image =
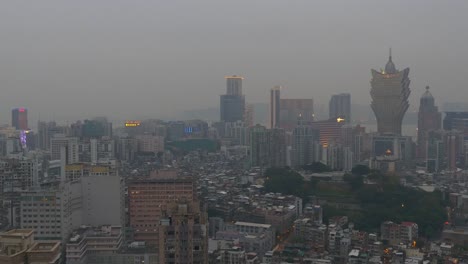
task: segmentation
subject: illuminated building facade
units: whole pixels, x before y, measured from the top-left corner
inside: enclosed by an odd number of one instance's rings
[[[435,106],[435,101],[433,96],[429,91],[429,86],[427,86],[425,92],[420,99],[420,105],[418,115],[418,121],[417,156],[422,159],[426,159],[426,150],[428,147],[428,132],[438,130],[441,128],[441,114],[438,110],[438,106]]]
[[[242,85],[243,77],[234,75],[225,77],[226,81],[227,89],[226,94],[220,96],[220,120],[226,122],[233,122],[241,120],[242,121],[244,120],[245,104],[245,97],[242,93]]]
[[[389,58],[384,70],[379,71],[373,70],[370,72],[372,73],[371,88],[370,94],[372,98],[371,107],[377,119],[377,129],[379,134],[386,134],[401,135],[402,123],[403,118],[409,106],[408,99],[410,92],[409,86],[410,82],[409,76],[409,67],[401,71],[397,70],[392,60],[391,51]]]
[[[141,125],[141,121],[137,120],[127,120],[124,125],[126,127],[139,127]]]
[[[341,94],[332,95],[332,96],[329,103],[329,118],[331,119],[335,118],[335,119],[340,117],[345,119],[346,124],[351,122],[351,95],[348,93],[343,93]]]
[[[27,114],[28,112],[26,108],[16,108],[12,110],[12,127],[14,127],[18,130],[28,130],[28,119]]]
[[[344,118],[334,118],[336,119],[332,119],[321,121],[312,122],[311,127],[319,131],[319,141],[322,146],[325,147],[332,141],[339,141],[341,137],[341,129],[344,124],[345,126],[345,122]]]

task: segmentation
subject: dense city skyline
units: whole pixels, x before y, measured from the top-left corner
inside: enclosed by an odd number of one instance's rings
[[[295,4],[277,1],[268,1],[269,8],[262,2],[250,2],[222,3],[211,1],[176,3],[128,3],[121,1],[94,3],[91,10],[87,4],[75,2],[45,1],[38,3],[2,3],[0,10],[0,31],[7,35],[0,49],[0,77],[4,94],[0,102],[0,123],[7,124],[11,108],[24,107],[29,108],[31,124],[38,120],[75,120],[82,117],[103,116],[126,119],[149,117],[172,118],[182,111],[216,107],[225,88],[223,76],[237,74],[245,77],[244,92],[248,103],[268,102],[268,92],[274,85],[283,85],[285,98],[312,98],[316,101],[328,101],[332,94],[343,92],[351,93],[354,103],[369,105],[369,72],[371,68],[378,68],[386,58],[387,48],[392,47],[394,60],[412,69],[412,93],[409,111],[417,111],[419,96],[429,84],[438,104],[463,98],[468,53],[464,46],[465,36],[456,32],[464,32],[466,2],[441,3],[437,1],[398,1],[390,3],[379,3],[364,1],[358,4],[347,1],[326,1]]]
[[[373,0],[267,1],[127,1],[123,0],[77,1],[44,0],[27,3],[15,2],[0,4],[0,88],[0,264],[284,264],[465,264],[468,254],[468,110],[467,83],[468,55],[466,30],[468,2],[444,2],[433,0],[396,0],[379,3]]]

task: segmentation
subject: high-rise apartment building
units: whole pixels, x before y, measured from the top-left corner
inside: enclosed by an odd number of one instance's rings
[[[281,87],[279,86],[275,86],[274,88],[270,90],[270,128],[278,128],[280,121],[280,95]]]
[[[37,143],[37,147],[42,150],[49,150],[50,146],[50,139],[55,136],[54,135],[58,134],[67,135],[69,134],[69,127],[67,126],[59,126],[54,122],[49,122],[39,121],[38,124]]]
[[[251,128],[250,136],[251,158],[251,165],[260,167],[264,168],[275,167],[282,167],[286,165],[286,137],[284,129],[268,129],[263,126],[257,125]]]
[[[433,131],[435,130],[431,130],[427,132],[426,137],[427,141],[425,151],[426,170],[429,172],[438,172],[444,168],[446,156],[446,148],[444,144],[445,140],[445,131],[441,130]]]
[[[386,134],[401,135],[402,123],[403,118],[406,112],[409,107],[408,98],[410,94],[409,83],[410,85],[409,72],[409,67],[401,71],[396,69],[390,52],[389,59],[385,67],[385,69],[380,71],[372,70],[371,90],[370,94],[372,98],[371,107],[372,108],[377,120],[377,131],[381,134]]]
[[[50,140],[50,144],[51,160],[61,160],[61,154],[62,148],[65,148],[66,154],[66,163],[71,164],[79,162],[78,138],[74,137],[67,137],[61,134],[57,134],[52,138]]]
[[[246,106],[244,118],[244,122],[245,126],[250,127],[254,125],[254,106],[251,104],[247,104]]]
[[[291,161],[291,165],[295,167],[306,165],[320,160],[319,131],[314,129],[309,126],[299,126],[294,129],[292,135],[292,146]]]
[[[14,127],[18,130],[28,130],[28,119],[27,114],[28,112],[26,108],[16,108],[12,110],[12,127]]]
[[[21,217],[21,228],[28,228],[34,230],[36,237],[41,239],[48,240],[52,239],[61,240],[67,239],[72,230],[84,225],[96,226],[105,225],[122,225],[124,220],[123,209],[124,205],[123,196],[123,182],[121,178],[117,176],[98,175],[84,177],[78,180],[66,182],[57,188],[43,189],[36,188],[21,193],[20,211]]]
[[[340,94],[332,95],[332,96],[329,102],[329,119],[343,118],[347,124],[351,122],[351,95],[348,93],[342,93]]]
[[[194,200],[195,191],[194,190],[194,183],[192,179],[193,178],[178,176],[176,171],[172,170],[154,171],[150,177],[135,178],[128,181],[129,213],[129,224],[133,231],[133,236],[135,241],[144,241],[149,245],[157,248],[159,243],[158,238],[158,232],[162,215],[161,207],[169,203],[183,199],[190,202]]]
[[[16,159],[4,159],[0,160],[0,186],[3,191],[12,190],[25,190],[34,186],[38,185],[39,177],[40,166],[39,162],[35,159],[23,158]]]
[[[160,208],[161,212],[161,218],[159,228],[159,263],[174,263],[187,264],[191,263],[208,264],[208,227],[207,214],[200,207],[199,202],[191,201],[178,200],[180,201],[170,203]]]
[[[429,86],[427,86],[425,92],[420,99],[420,103],[418,117],[418,133],[417,144],[418,142],[417,151],[417,156],[422,159],[426,159],[426,151],[428,147],[428,132],[437,130],[441,129],[441,114],[438,110],[438,108],[435,104],[434,98],[429,91]]]
[[[242,85],[243,77],[234,75],[225,77],[227,86],[226,90],[226,94],[220,96],[220,120],[227,122],[233,122],[241,120],[244,120],[245,104],[245,97],[242,93]]]

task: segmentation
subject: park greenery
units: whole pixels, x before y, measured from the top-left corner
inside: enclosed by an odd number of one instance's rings
[[[331,216],[346,215],[354,223],[356,228],[367,231],[374,232],[378,231],[381,223],[388,220],[396,222],[410,221],[418,223],[420,235],[429,238],[437,235],[446,219],[446,208],[440,191],[428,192],[413,188],[401,186],[398,175],[388,175],[379,171],[371,170],[366,166],[357,165],[349,174],[344,175],[344,183],[338,183],[322,181],[305,181],[301,174],[289,168],[271,168],[266,170],[265,174],[266,178],[264,187],[267,192],[274,192],[299,196],[304,199],[304,204],[314,196],[325,198],[328,202],[324,207],[324,217],[325,223]],[[351,204],[355,206],[345,206]]]

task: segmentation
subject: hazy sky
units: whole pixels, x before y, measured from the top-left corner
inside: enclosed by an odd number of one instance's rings
[[[0,2],[0,123],[9,122],[11,108],[21,106],[29,108],[31,121],[35,122],[39,116],[44,120],[98,116],[108,115],[112,118],[166,117],[187,109],[217,107],[219,103],[219,95],[225,92],[225,75],[238,74],[245,76],[244,91],[248,102],[267,102],[269,88],[279,84],[285,86],[284,97],[312,97],[318,102],[328,103],[331,93],[351,92],[353,103],[368,104],[370,100],[369,92],[370,68],[382,68],[387,60],[388,48],[392,46],[394,62],[399,69],[410,67],[411,108],[415,109],[426,85],[430,85],[437,102],[468,100],[468,1],[396,0],[389,1],[363,0],[324,1],[264,0],[211,1],[199,0],[182,1],[160,0],[119,0],[41,1],[5,0]]]

